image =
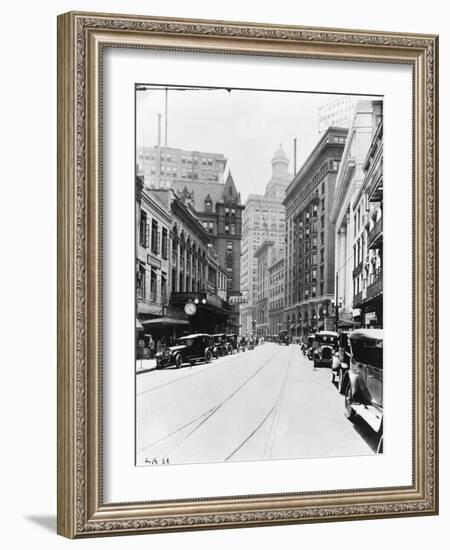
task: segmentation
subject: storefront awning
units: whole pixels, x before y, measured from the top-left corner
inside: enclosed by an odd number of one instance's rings
[[[302,327],[302,323],[300,322],[298,323],[297,323],[296,327],[297,329]]]
[[[187,325],[190,323],[186,320],[177,319],[166,317],[159,317],[161,318],[157,318],[148,320],[141,321],[141,322],[143,326],[152,325],[168,326]]]
[[[360,324],[360,323],[353,321],[347,320],[341,319],[343,320],[339,320],[338,326],[343,328],[346,327],[352,327],[359,326]]]

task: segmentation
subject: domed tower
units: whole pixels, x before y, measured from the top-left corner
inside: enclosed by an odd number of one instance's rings
[[[272,199],[281,200],[284,198],[285,191],[292,178],[292,174],[290,174],[288,170],[289,166],[289,159],[281,144],[280,144],[271,161],[272,167],[272,176],[266,187],[266,191],[265,196]]]
[[[280,143],[279,147],[275,153],[271,161],[272,165],[272,174],[274,177],[279,176],[285,176],[288,174],[289,160],[285,152]]]

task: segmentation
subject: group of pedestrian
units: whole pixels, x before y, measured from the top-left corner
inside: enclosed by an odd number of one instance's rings
[[[149,334],[145,336],[147,337],[146,353],[151,360],[155,357],[156,353],[160,353],[165,346],[166,348],[167,342],[165,335],[160,338],[153,338],[151,334]],[[171,345],[170,340],[174,340],[171,337],[169,340],[169,345]]]

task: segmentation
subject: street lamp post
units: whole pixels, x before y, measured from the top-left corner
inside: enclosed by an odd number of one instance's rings
[[[322,315],[324,322],[324,330],[328,329],[327,328],[326,324],[327,326],[326,320],[328,317],[328,304],[324,305],[322,311]]]
[[[339,317],[339,310],[342,306],[342,298],[337,299],[339,300],[332,300],[332,302],[331,302],[335,310],[335,329],[336,333],[338,331]]]

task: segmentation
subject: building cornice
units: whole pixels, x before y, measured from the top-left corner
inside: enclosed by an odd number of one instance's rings
[[[308,173],[325,149],[333,147],[339,147],[344,148],[344,144],[329,141],[329,137],[334,135],[341,137],[346,137],[348,133],[348,128],[333,127],[329,127],[314,148],[303,165],[294,177],[286,190],[286,195],[283,204],[291,200],[291,195],[296,192],[298,186]]]
[[[142,191],[141,198],[141,203],[145,203],[148,207],[156,211],[160,216],[165,218],[169,226],[170,226],[172,222],[172,218],[169,211],[161,203],[151,196],[152,190],[144,187]]]
[[[203,227],[201,223],[192,215],[182,201],[178,198],[174,198],[172,202],[171,206],[173,213],[181,218],[183,222],[187,224],[193,232],[207,244],[211,242],[210,236]]]

